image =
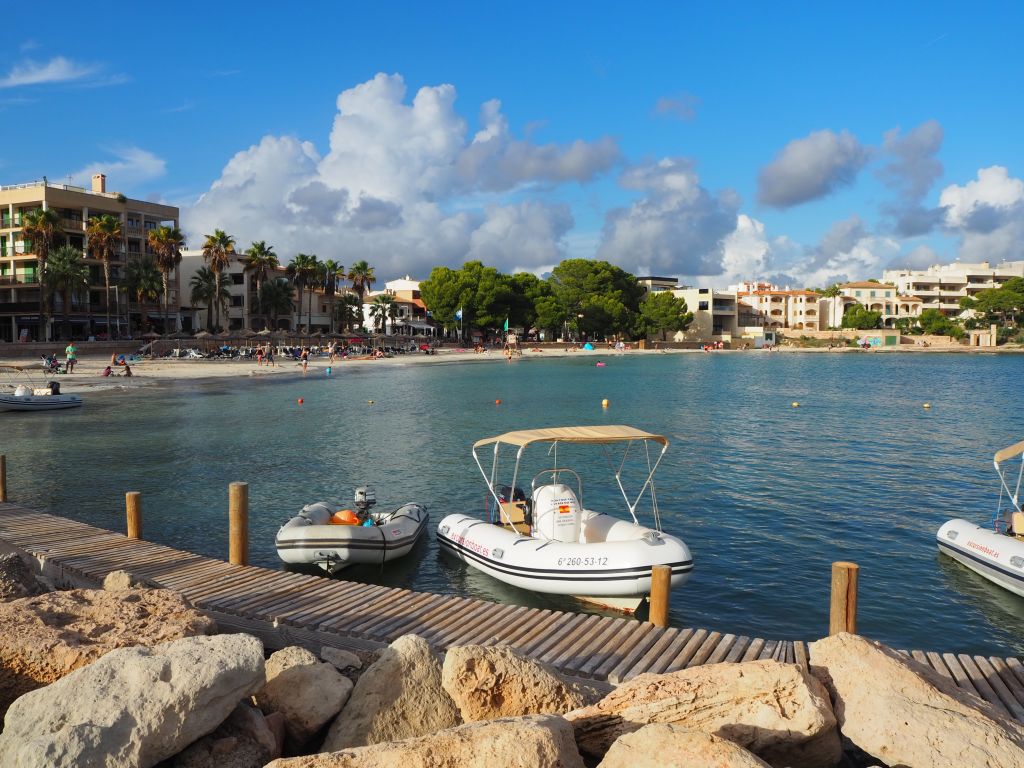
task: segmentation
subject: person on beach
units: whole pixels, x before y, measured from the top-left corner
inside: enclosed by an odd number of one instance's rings
[[[102,377],[107,378],[105,377],[110,377],[112,373],[112,367],[109,365],[104,368],[104,369],[102,373]]]
[[[66,359],[66,372],[69,374],[73,373],[74,367],[77,361],[77,348],[72,340],[65,349]]]
[[[112,353],[109,365],[112,366],[118,365],[118,360],[116,351]]]
[[[126,377],[131,377],[134,375],[129,365],[125,361],[124,366],[124,370],[122,375]]]
[[[329,361],[332,365],[335,361],[337,348],[337,343],[333,341],[328,345],[329,357]]]
[[[265,360],[268,367],[276,367],[274,360],[274,349],[272,345],[268,344],[266,349]]]
[[[302,367],[303,374],[305,375],[307,371],[309,355],[309,349],[303,346],[300,356]]]
[[[257,346],[255,354],[256,359],[258,368],[262,366],[263,358],[263,346]]]

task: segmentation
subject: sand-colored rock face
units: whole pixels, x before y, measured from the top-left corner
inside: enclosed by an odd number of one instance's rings
[[[153,646],[171,640],[212,633],[215,629],[213,621],[190,606],[184,598],[168,590],[141,590],[128,591],[76,590],[55,592],[0,604],[0,717],[14,699],[29,691],[60,679],[74,670],[93,662],[113,649],[139,645]]]
[[[583,696],[535,661],[524,658],[508,647],[461,646],[452,648],[447,651],[442,670],[442,685],[457,705],[465,722],[538,714],[562,714],[585,704]]]
[[[0,601],[14,600],[41,594],[47,591],[36,578],[31,568],[19,555],[13,554],[0,555]]]
[[[620,737],[614,742],[598,768],[752,768],[769,768],[767,764],[748,751],[726,739],[668,723],[658,723],[645,726],[638,730]]]
[[[460,724],[459,710],[441,685],[441,666],[424,640],[416,635],[405,635],[395,640],[360,677],[347,703],[330,728],[321,751],[326,752],[419,736]]]
[[[268,762],[280,756],[280,750],[276,737],[260,710],[248,703],[240,703],[224,722],[212,733],[199,739],[165,764],[167,768],[261,768]]]
[[[289,647],[276,652],[266,661],[267,683],[255,696],[256,703],[264,713],[280,712],[284,717],[287,736],[293,746],[299,747],[337,715],[347,701],[354,685],[330,663],[322,662],[311,652],[300,647]]]
[[[987,703],[912,659],[901,655],[879,643],[852,634],[840,634],[809,644],[812,671],[824,681],[832,696],[836,715],[842,733],[861,749],[887,764],[921,768],[1007,768],[1024,766],[1024,727],[1002,715]]]
[[[402,741],[383,743],[325,754],[273,761],[266,768],[582,768],[583,764],[573,740],[572,727],[559,716],[540,716],[496,720],[473,723]]]
[[[241,699],[254,693],[265,683],[263,651],[260,641],[248,635],[222,635],[178,640],[151,648],[138,647],[113,650],[95,662],[17,700],[8,711],[0,741],[0,764],[6,768],[74,768],[101,764],[106,768],[147,768],[177,754],[194,741],[214,730],[231,714]]]
[[[566,717],[574,726],[577,742],[581,751],[602,758],[616,739],[651,723],[670,723],[726,738],[754,753],[773,766],[797,768],[817,768],[834,765],[840,757],[839,740],[827,693],[821,683],[797,665],[766,660],[737,664],[725,663],[697,667],[663,675],[641,675],[616,689],[595,705],[569,712]]]

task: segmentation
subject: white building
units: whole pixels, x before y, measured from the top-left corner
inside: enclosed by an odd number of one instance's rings
[[[974,297],[983,290],[997,288],[1012,278],[1024,278],[1024,260],[993,265],[988,262],[974,263],[955,263],[943,265],[934,265],[923,270],[900,269],[883,271],[883,280],[895,285],[900,295],[921,298],[921,309],[937,309],[950,316],[960,314],[959,300],[965,297]]]

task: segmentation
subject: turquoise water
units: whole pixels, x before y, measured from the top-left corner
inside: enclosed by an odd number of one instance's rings
[[[89,395],[84,409],[56,414],[0,414],[0,452],[8,454],[11,495],[20,503],[123,531],[125,490],[142,490],[146,539],[220,558],[227,555],[227,484],[234,479],[250,482],[252,562],[279,568],[272,541],[277,527],[303,504],[318,499],[349,499],[354,485],[373,483],[382,507],[413,500],[427,503],[433,519],[430,538],[383,573],[373,568],[348,571],[345,578],[568,609],[580,608],[573,600],[543,597],[516,590],[440,556],[432,532],[448,512],[482,510],[486,489],[469,453],[473,440],[511,429],[574,424],[624,423],[668,435],[673,444],[656,479],[664,528],[686,539],[694,554],[695,573],[672,597],[672,624],[773,638],[814,639],[827,631],[829,568],[834,559],[860,563],[859,631],[899,647],[995,654],[1024,653],[1024,599],[1003,591],[937,553],[933,534],[943,521],[957,515],[985,523],[997,503],[991,453],[1024,437],[1024,419],[1018,401],[1024,358],[1018,356],[810,354],[754,354],[610,356],[604,369],[594,367],[595,357],[467,364],[336,366],[330,379],[312,369],[308,378],[194,385]],[[588,507],[611,499],[606,465],[582,460]]]

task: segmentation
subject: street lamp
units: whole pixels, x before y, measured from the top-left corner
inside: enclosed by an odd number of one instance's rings
[[[584,317],[584,313],[581,312],[577,314],[578,321],[577,324],[577,329],[578,335],[580,340],[585,340],[585,335],[582,330],[581,326],[582,324],[582,320]]]

